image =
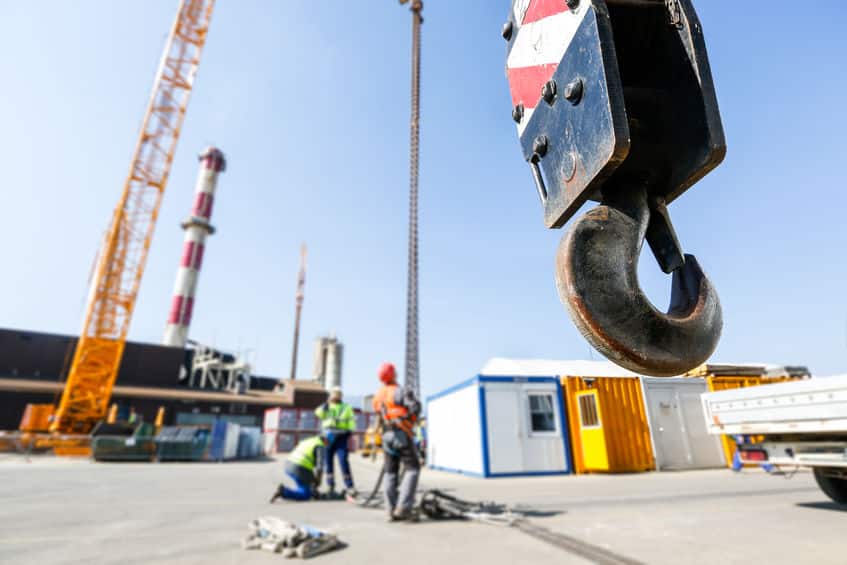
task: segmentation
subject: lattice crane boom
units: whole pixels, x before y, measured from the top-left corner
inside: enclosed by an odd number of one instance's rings
[[[418,211],[420,116],[421,37],[423,0],[411,0],[410,8],[412,15],[411,97],[410,142],[410,171],[408,248],[406,342],[405,357],[405,385],[420,395],[418,315],[419,300],[418,295],[419,284],[418,279],[419,264],[418,233]],[[406,4],[410,0],[400,0],[400,4]]]
[[[177,14],[166,43],[127,178],[98,258],[89,294],[84,322],[61,400],[50,430],[65,433],[88,433],[95,423],[105,417],[125,345],[128,331],[157,218],[208,30],[215,0],[180,0]]]

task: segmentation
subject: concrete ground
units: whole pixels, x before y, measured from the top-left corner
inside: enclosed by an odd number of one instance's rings
[[[528,505],[544,515],[531,518],[536,536],[514,528],[459,522],[384,523],[382,511],[363,509],[345,502],[278,503],[272,506],[267,501],[281,475],[280,461],[215,464],[104,464],[66,458],[35,457],[29,462],[18,456],[0,455],[0,563],[278,563],[282,556],[239,548],[250,519],[267,514],[336,531],[348,547],[314,558],[324,564],[367,564],[540,563],[787,563],[844,564],[847,560],[847,509],[828,502],[808,472],[799,472],[790,480],[753,471],[737,474],[723,470],[607,476],[571,476],[483,480],[426,470],[421,486],[449,489],[462,498]],[[354,472],[361,490],[374,483],[379,467],[354,455]]]

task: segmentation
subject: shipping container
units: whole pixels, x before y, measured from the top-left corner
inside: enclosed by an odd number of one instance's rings
[[[623,376],[577,377],[571,376],[562,378],[568,409],[570,438],[573,448],[574,468],[577,473],[606,472],[612,473],[680,469],[711,468],[723,466],[725,461],[721,446],[702,424],[702,409],[699,403],[699,395],[707,389],[705,378],[662,378],[635,376]]]
[[[646,414],[640,377],[563,377],[562,384],[566,402],[575,473],[596,472],[608,472],[612,473],[648,471],[656,468],[649,426]]]
[[[298,430],[307,431],[319,431],[320,424],[314,412],[309,410],[301,410],[299,416],[297,427]],[[281,426],[280,429],[288,429]]]
[[[263,425],[263,430],[267,432],[279,430],[292,430],[297,429],[299,414],[298,409],[288,408],[270,408],[265,410]]]
[[[707,391],[707,384],[704,378],[690,378],[676,377],[670,378],[642,377],[642,390],[651,431],[657,470],[707,469],[725,466],[724,453],[719,441],[715,436],[709,435],[705,425],[702,406],[700,399],[701,394]]]

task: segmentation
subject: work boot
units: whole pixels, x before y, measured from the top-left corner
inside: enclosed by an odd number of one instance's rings
[[[416,508],[408,508],[402,509],[402,508],[394,511],[392,515],[395,521],[419,522],[419,515]]]
[[[391,522],[396,522],[395,513],[395,509],[391,508],[387,510],[386,517],[386,522],[392,523]]]
[[[358,492],[353,488],[349,488],[345,490],[344,495],[345,500],[352,503],[356,503],[358,500]]]
[[[410,510],[406,509],[396,509],[392,514],[393,521],[406,521],[411,518],[411,514]]]

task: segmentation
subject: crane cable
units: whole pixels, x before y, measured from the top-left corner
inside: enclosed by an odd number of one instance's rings
[[[407,303],[405,385],[420,396],[419,374],[418,309],[418,182],[419,160],[420,74],[420,31],[423,20],[421,14],[423,7],[423,0],[412,0],[410,9],[412,13],[411,104],[410,143],[410,176],[408,254]]]

